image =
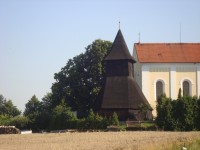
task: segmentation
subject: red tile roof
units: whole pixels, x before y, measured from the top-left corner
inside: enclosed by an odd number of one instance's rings
[[[199,63],[200,61],[200,43],[135,43],[134,46],[134,50],[136,50],[137,58],[138,56],[138,61],[140,62],[163,63],[186,63],[184,62],[191,63]]]

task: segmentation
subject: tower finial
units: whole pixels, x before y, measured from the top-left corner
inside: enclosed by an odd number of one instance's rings
[[[120,29],[120,18],[119,20],[119,31]]]

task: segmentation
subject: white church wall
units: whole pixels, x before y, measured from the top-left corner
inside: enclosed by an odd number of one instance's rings
[[[135,76],[136,80],[140,86],[145,96],[154,109],[156,105],[156,81],[160,80],[164,81],[164,89],[167,96],[172,98],[173,99],[177,99],[179,88],[182,88],[182,84],[184,80],[192,81],[191,82],[191,96],[197,95],[199,98],[200,94],[200,63],[135,63],[137,64],[133,67],[137,66],[136,69]],[[140,78],[136,76],[140,76],[139,70],[141,69],[141,78]]]

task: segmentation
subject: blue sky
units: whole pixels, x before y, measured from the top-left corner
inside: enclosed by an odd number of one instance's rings
[[[121,25],[121,29],[130,52],[132,53],[134,43],[138,42],[138,34],[140,31],[140,42],[180,42],[180,23],[181,25],[181,42],[200,42],[200,0],[142,0],[102,0],[100,1],[86,0],[0,0],[0,92],[5,98],[10,99],[20,110],[24,110],[25,104],[35,94],[40,100],[46,93],[50,91],[51,86],[54,81],[54,73],[59,72],[62,67],[66,64],[67,60],[85,51],[85,47],[90,44],[96,39],[100,39],[113,41],[118,30],[118,22],[120,17]]]

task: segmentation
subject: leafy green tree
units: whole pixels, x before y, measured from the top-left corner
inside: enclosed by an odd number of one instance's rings
[[[78,124],[79,122],[78,128],[83,129],[107,129],[105,128],[109,125],[113,125],[116,124],[117,120],[118,120],[117,117],[118,116],[112,117],[108,119],[106,117],[104,118],[98,114],[95,114],[91,108],[89,111],[89,112],[88,116],[84,119],[79,119],[78,122],[79,120]]]
[[[4,99],[3,95],[0,94],[0,107],[2,110]]]
[[[96,127],[96,118],[94,113],[92,109],[91,110],[90,108],[89,113],[85,121],[86,121],[85,126],[85,128],[90,129],[95,129]]]
[[[28,120],[29,121],[27,117],[23,116],[17,116],[15,117],[10,119],[9,125],[15,126],[16,127],[20,129],[27,129],[28,124]]]
[[[27,116],[28,116],[36,112],[40,112],[39,111],[41,104],[41,103],[36,96],[37,95],[33,95],[29,101],[25,104],[25,108],[24,115]]]
[[[183,129],[186,131],[190,131],[194,129],[195,129],[195,122],[197,107],[198,107],[197,104],[197,99],[195,98],[189,97],[191,96],[185,96],[187,97],[183,97],[184,107],[184,121],[183,123],[185,128]]]
[[[172,110],[174,121],[175,119],[175,125],[174,129],[176,130],[180,130],[187,131],[192,130],[196,128],[195,125],[196,119],[198,115],[198,107],[197,100],[196,98],[188,97],[183,96],[183,97],[180,98],[172,103],[173,107],[173,112]]]
[[[174,128],[174,121],[172,115],[172,106],[171,102],[173,101],[169,98],[168,99],[164,93],[163,95],[161,95],[158,99],[157,103],[158,103],[156,107],[157,113],[156,122],[157,124],[160,128],[164,128],[166,130],[173,130]]]
[[[198,130],[200,130],[200,97],[197,101],[197,109],[196,113],[195,124],[197,125],[195,125]]]
[[[182,95],[181,87],[180,89],[179,87],[178,98],[179,99],[181,99]]]
[[[7,100],[2,96],[4,95],[0,95],[0,115],[8,115],[13,117],[21,114],[21,111],[15,106],[13,104],[12,100]]]
[[[114,125],[118,126],[119,125],[119,121],[118,116],[116,112],[114,112],[111,120],[112,120],[112,125]]]
[[[104,118],[98,114],[95,115],[96,129],[106,129],[107,126],[105,121],[107,120],[104,120]]]
[[[199,127],[200,119],[200,109],[199,105],[200,103],[198,99],[197,101],[197,97],[183,96],[179,97],[178,100],[173,100],[173,101],[165,96],[163,96],[158,99],[157,110],[157,114],[156,121],[157,125],[161,128],[163,128],[166,130],[173,130],[188,131],[200,129]]]
[[[10,116],[8,115],[2,115],[1,113],[0,118],[0,126],[5,126],[9,125],[10,121]]]
[[[92,109],[90,109],[89,112],[89,114],[87,118],[88,121],[93,122],[95,119],[95,115]]]
[[[56,81],[52,86],[52,91],[53,107],[55,107],[60,104],[61,100],[64,99],[67,104],[72,108],[72,110],[86,111],[87,112],[91,108],[92,108],[94,104],[94,100],[95,100],[99,92],[103,82],[104,69],[103,60],[108,53],[111,47],[112,43],[107,41],[99,40],[95,40],[92,44],[87,46],[85,52],[73,58],[68,60],[67,64],[63,67],[59,73],[56,73],[54,77]]]
[[[51,117],[52,109],[52,93],[47,93],[42,99],[42,101],[40,103],[40,108],[38,108],[39,112],[38,110],[39,113],[37,119],[39,129],[47,129],[49,126],[50,121]]]
[[[150,105],[146,104],[143,104],[139,105],[139,112],[141,116],[142,121],[143,119],[146,120],[148,119],[148,112],[151,111],[152,111],[152,109]]]
[[[4,102],[4,107],[3,111],[4,109],[4,114],[7,114],[11,116],[16,116],[21,114],[21,112],[17,107],[13,105],[12,101],[10,100],[7,101],[6,99]]]
[[[52,111],[50,123],[50,125],[49,129],[52,130],[59,130],[68,128],[70,126],[70,122],[75,120],[78,118],[76,118],[71,110],[71,108],[65,105],[64,101],[61,101],[61,104],[56,106]]]
[[[39,124],[38,119],[40,115],[41,105],[41,103],[35,95],[33,95],[31,99],[25,104],[25,108],[24,115],[25,116],[29,119],[29,127],[33,130],[39,130]]]
[[[42,107],[43,110],[47,111],[51,111],[52,107],[52,101],[53,103],[52,97],[52,93],[47,93],[42,99],[41,103]]]

